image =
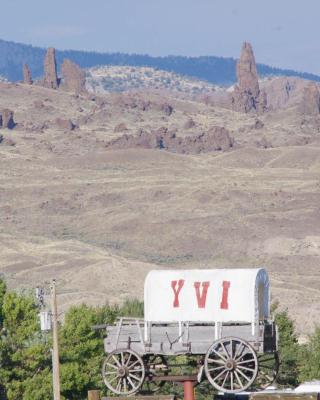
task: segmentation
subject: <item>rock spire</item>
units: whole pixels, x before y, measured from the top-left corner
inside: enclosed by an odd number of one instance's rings
[[[266,94],[260,91],[256,63],[252,47],[250,43],[244,42],[241,53],[240,58],[237,63],[237,79],[238,81],[233,94],[232,101],[233,108],[237,111],[244,112],[246,113],[252,111],[264,111],[266,108]]]
[[[61,67],[61,70],[63,78],[63,85],[65,89],[76,93],[81,93],[85,91],[85,73],[78,65],[67,59],[65,59]]]
[[[44,63],[44,70],[45,74],[44,79],[44,86],[51,89],[57,89],[59,85],[57,74],[57,69],[55,53],[55,49],[53,48],[48,48],[45,58]]]
[[[24,64],[23,67],[23,83],[26,84],[31,85],[33,83],[31,73],[28,64]]]

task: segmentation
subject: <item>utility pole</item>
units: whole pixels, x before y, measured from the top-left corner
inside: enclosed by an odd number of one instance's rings
[[[53,352],[52,356],[53,366],[53,388],[54,400],[60,400],[60,377],[59,358],[59,354],[58,331],[58,314],[57,310],[56,291],[55,280],[53,280],[51,286],[51,307],[53,327]]]

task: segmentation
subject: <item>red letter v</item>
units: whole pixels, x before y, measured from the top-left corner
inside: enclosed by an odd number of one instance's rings
[[[200,308],[205,308],[206,302],[207,292],[210,285],[210,282],[206,281],[207,282],[202,282],[202,292],[200,295],[200,282],[194,282],[194,288],[195,286],[197,301],[199,309]]]

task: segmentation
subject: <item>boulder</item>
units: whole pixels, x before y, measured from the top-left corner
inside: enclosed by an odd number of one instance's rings
[[[169,103],[163,103],[161,106],[161,110],[163,111],[165,115],[170,116],[173,112],[174,109],[173,108]]]
[[[214,126],[207,132],[185,137],[179,137],[175,131],[169,131],[166,127],[162,127],[150,133],[141,130],[137,135],[130,135],[126,134],[108,143],[106,147],[110,149],[117,149],[138,148],[166,150],[171,152],[185,154],[196,154],[217,151],[225,151],[233,147],[233,140],[226,129],[222,127]]]
[[[70,91],[78,94],[85,92],[85,83],[86,83],[84,71],[76,64],[67,59],[65,59],[61,67],[61,70],[63,78],[63,87]]]
[[[30,69],[29,68],[28,64],[24,64],[23,67],[23,83],[25,84],[32,85],[33,83],[33,82]]]
[[[15,126],[16,125],[14,121],[14,112],[8,109],[3,109],[0,114],[0,126],[2,126],[2,128],[13,129]]]
[[[45,87],[52,89],[57,89],[59,85],[59,83],[57,73],[57,69],[55,53],[55,49],[53,48],[48,48],[45,58],[44,63],[44,70],[45,74],[43,83]]]
[[[71,131],[75,129],[76,127],[76,126],[71,120],[67,119],[57,118],[55,121],[55,125],[60,129],[64,130],[65,131]]]

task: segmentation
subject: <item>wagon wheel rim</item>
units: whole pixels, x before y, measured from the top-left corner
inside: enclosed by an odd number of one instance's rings
[[[241,339],[232,337],[220,339],[212,344],[205,357],[205,371],[207,378],[213,387],[220,391],[227,393],[235,393],[243,391],[249,388],[255,380],[258,372],[258,361],[256,353],[252,346],[248,343]]]
[[[146,376],[144,382],[145,393],[154,393],[160,390],[163,385],[164,385],[165,381],[157,380],[153,380],[153,377],[159,377],[168,375],[168,365],[166,360],[164,356],[160,355],[147,355],[144,359],[146,367]],[[163,369],[159,368],[163,367]]]
[[[280,364],[278,352],[273,352],[275,353],[270,353],[262,354],[258,356],[258,361],[259,365],[258,372],[255,382],[255,385],[257,388],[264,389],[271,385],[276,380],[278,373]]]
[[[137,392],[143,384],[145,376],[145,367],[142,358],[135,352],[131,350],[118,350],[110,353],[103,363],[102,374],[105,385],[114,393],[120,395],[129,395]]]

